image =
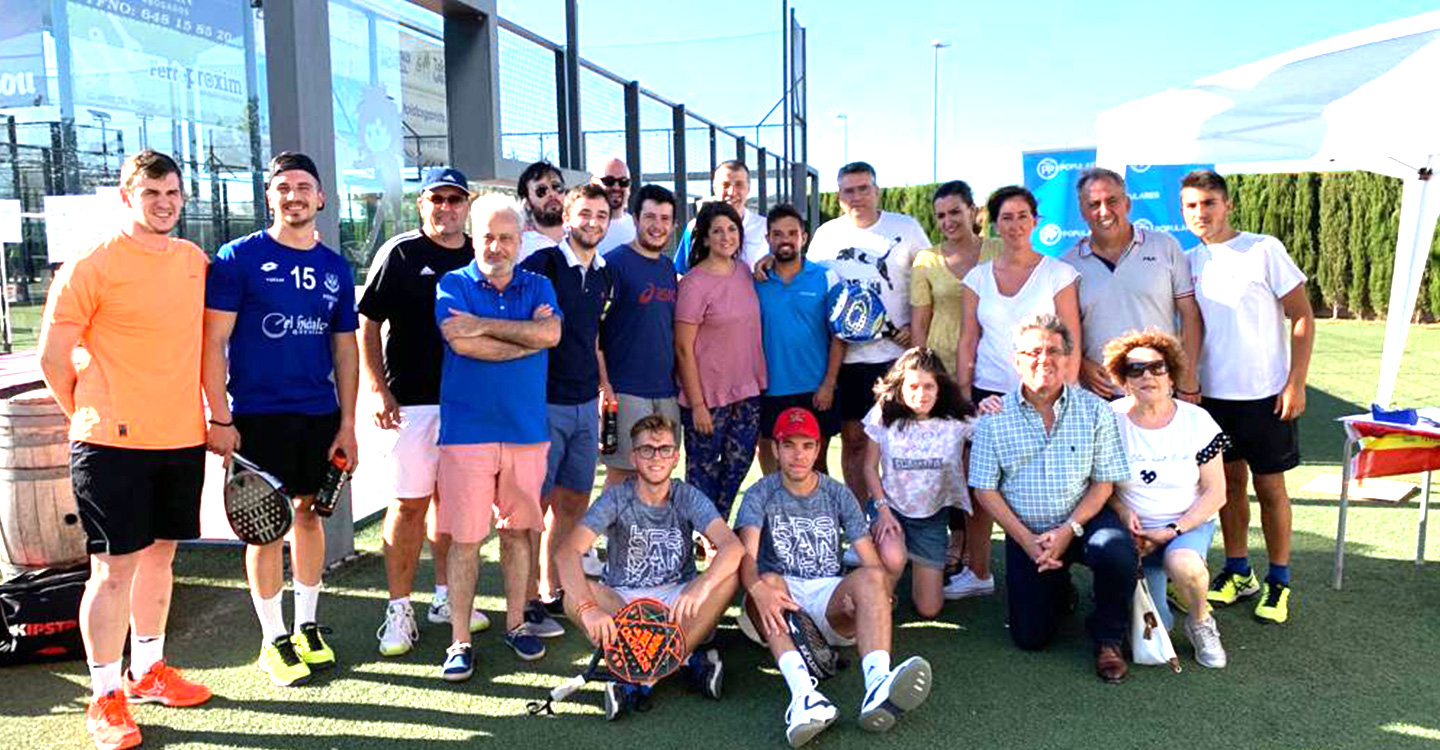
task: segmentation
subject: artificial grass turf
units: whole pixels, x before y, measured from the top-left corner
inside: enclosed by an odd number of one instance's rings
[[[1081,618],[1074,618],[1048,652],[1023,653],[1008,643],[1002,586],[996,597],[949,603],[937,621],[917,622],[902,592],[895,636],[895,660],[918,652],[933,662],[936,687],[929,702],[881,740],[854,725],[862,690],[857,666],[821,686],[841,711],[840,721],[810,746],[820,748],[965,746],[987,748],[1440,748],[1440,675],[1432,644],[1437,642],[1440,566],[1414,566],[1416,499],[1399,506],[1359,503],[1351,508],[1345,590],[1328,588],[1333,559],[1334,497],[1296,497],[1292,623],[1265,627],[1250,619],[1251,602],[1216,613],[1231,666],[1215,672],[1197,666],[1183,634],[1174,634],[1185,672],[1135,667],[1127,683],[1107,686],[1095,678]],[[485,547],[481,604],[497,625],[477,638],[477,673],[470,682],[452,686],[437,676],[449,629],[423,622],[432,568],[423,562],[417,586],[422,638],[410,655],[387,660],[374,651],[386,595],[377,523],[356,534],[360,557],[328,575],[320,612],[341,664],[305,688],[273,689],[254,665],[260,637],[245,586],[239,549],[195,546],[181,551],[168,649],[174,663],[211,686],[218,696],[208,705],[193,709],[134,708],[149,748],[427,748],[534,745],[577,747],[642,744],[652,747],[739,746],[782,747],[786,690],[764,652],[745,641],[728,619],[718,639],[726,660],[725,699],[717,705],[687,691],[679,679],[660,685],[652,712],[605,724],[596,687],[586,688],[549,718],[527,717],[524,705],[582,668],[590,653],[578,632],[546,643],[551,652],[539,663],[522,663],[501,643],[502,604],[493,542]],[[1290,477],[1292,490],[1339,461],[1340,431],[1328,420],[1358,410],[1372,395],[1382,328],[1376,324],[1321,323],[1302,438],[1307,462]],[[89,693],[83,664],[79,662],[0,670],[0,748],[86,748],[82,714]],[[1415,328],[1396,403],[1440,403],[1440,328]],[[1264,557],[1257,510],[1251,535],[1252,559],[1263,575]],[[1077,572],[1083,611],[1088,607],[1088,575]]]

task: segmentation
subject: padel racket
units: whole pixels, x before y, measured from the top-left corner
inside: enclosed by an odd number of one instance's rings
[[[285,493],[279,480],[237,453],[231,453],[230,473],[224,488],[224,502],[227,519],[237,538],[247,544],[260,545],[268,544],[284,537],[291,527],[294,513],[291,498]]]
[[[785,611],[785,619],[791,640],[811,674],[821,680],[829,678],[848,665],[845,659],[829,643],[812,618],[804,612],[799,610]]]
[[[585,670],[580,674],[567,680],[551,690],[546,700],[530,702],[526,707],[530,715],[553,714],[552,704],[567,698],[589,681],[617,681],[635,684],[653,684],[681,667],[685,646],[683,633],[671,618],[667,607],[656,599],[642,598],[628,603],[614,615],[616,633],[612,641],[597,648]]]

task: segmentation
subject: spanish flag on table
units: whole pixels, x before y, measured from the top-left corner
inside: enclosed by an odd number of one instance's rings
[[[1423,472],[1440,468],[1440,430],[1429,426],[1396,424],[1357,419],[1348,419],[1343,422],[1347,432],[1358,444],[1358,450],[1352,458],[1352,477],[1357,479]]]

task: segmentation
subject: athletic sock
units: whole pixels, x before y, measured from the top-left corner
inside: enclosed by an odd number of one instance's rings
[[[390,605],[402,604],[408,606],[410,605],[410,596],[405,596],[388,600]]]
[[[92,698],[96,700],[122,688],[121,672],[122,662],[118,660],[113,662],[104,664],[89,664],[89,670],[92,686]]]
[[[1286,565],[1271,563],[1269,569],[1266,579],[1267,582],[1283,585],[1288,587],[1290,584],[1290,572],[1288,564]]]
[[[448,585],[436,585],[434,591],[434,597],[436,601],[448,599]]]
[[[1248,557],[1227,557],[1223,572],[1228,573],[1234,573],[1243,576],[1249,576],[1252,572]]]
[[[137,636],[132,629],[131,640],[131,662],[129,671],[132,678],[138,680],[148,673],[155,664],[163,659],[164,635],[150,636]]]
[[[866,654],[862,659],[862,672],[867,693],[875,684],[889,673],[891,666],[890,654],[886,651],[877,649]]]
[[[811,691],[814,687],[811,677],[799,652],[795,650],[790,650],[781,654],[777,661],[778,666],[793,697]]]
[[[294,579],[293,583],[295,611],[294,622],[295,632],[298,633],[301,625],[316,623],[316,616],[318,605],[318,599],[322,584],[318,582],[312,587]]]
[[[277,639],[286,635],[288,631],[284,625],[282,605],[283,589],[270,598],[264,598],[252,591],[252,599],[262,630],[262,637],[264,645],[272,643]]]

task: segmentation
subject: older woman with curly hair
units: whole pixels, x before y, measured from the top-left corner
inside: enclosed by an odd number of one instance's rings
[[[1225,501],[1225,484],[1221,453],[1228,440],[1212,417],[1202,408],[1174,398],[1175,383],[1183,379],[1189,365],[1177,338],[1152,329],[1115,338],[1105,348],[1105,366],[1115,382],[1123,385],[1126,396],[1112,403],[1132,472],[1130,479],[1118,483],[1110,503],[1133,533],[1147,579],[1167,628],[1172,622],[1163,594],[1167,575],[1173,581],[1180,604],[1189,611],[1184,628],[1202,667],[1223,668],[1227,659],[1206,597],[1208,577],[1206,558],[1215,530],[1215,516]]]

